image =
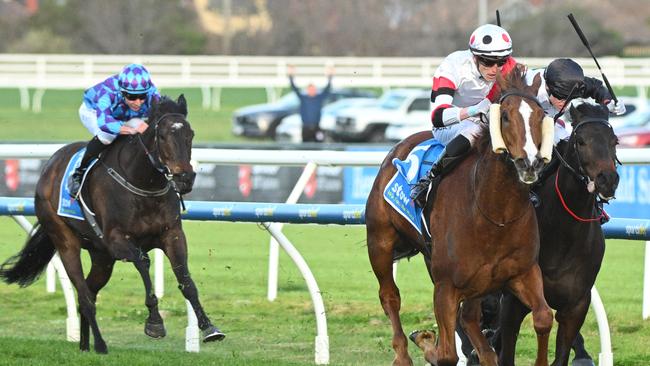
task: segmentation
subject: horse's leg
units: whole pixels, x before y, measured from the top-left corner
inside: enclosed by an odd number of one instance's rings
[[[434,332],[426,331],[411,334],[411,339],[423,350],[426,360],[433,365],[442,366],[456,365],[458,361],[455,344],[455,328],[460,300],[458,292],[451,284],[436,283],[434,289],[434,312],[439,331],[439,337],[436,341]]]
[[[379,283],[379,298],[383,309],[391,323],[393,334],[392,344],[395,354],[393,365],[414,365],[408,353],[408,342],[403,330],[399,313],[401,306],[400,292],[394,280],[393,273],[393,250],[395,242],[398,240],[398,234],[390,225],[379,230],[367,230],[367,244],[369,257],[371,265]]]
[[[516,344],[522,322],[530,310],[517,299],[514,295],[507,291],[504,291],[501,303],[501,308],[499,334],[500,338],[498,341],[501,346],[499,352],[499,365],[514,365],[515,361],[515,356]]]
[[[556,313],[556,319],[558,322],[558,329],[556,339],[555,359],[552,364],[553,366],[564,365],[562,366],[568,365],[568,361],[570,356],[571,347],[575,340],[586,316],[590,302],[590,295],[585,296],[571,308],[560,309]]]
[[[551,330],[553,321],[553,315],[544,297],[541,271],[538,265],[536,264],[531,267],[529,271],[520,276],[515,278],[509,282],[509,286],[515,296],[532,310],[534,328],[537,335],[538,351],[535,366],[544,366],[548,365],[548,346],[549,334]]]
[[[180,226],[175,229],[168,230],[161,238],[163,249],[169,260],[174,273],[179,284],[179,288],[187,300],[191,303],[196,315],[199,327],[203,333],[203,342],[218,341],[225,339],[225,334],[212,324],[203,309],[199,301],[198,291],[189,273],[187,262],[187,247],[186,238]]]
[[[81,242],[79,238],[57,213],[51,202],[45,198],[49,195],[37,192],[35,202],[35,208],[42,226],[49,236],[59,253],[60,258],[68,276],[77,292],[81,325],[86,322],[93,330],[94,342],[94,348],[97,353],[107,353],[107,346],[100,333],[95,316],[96,310],[94,302],[91,300],[92,296],[84,277],[80,258]],[[87,329],[84,340],[83,326],[81,326],[80,343],[79,341],[80,350],[85,351],[89,351],[89,339]]]
[[[482,333],[480,324],[481,316],[481,305],[482,299],[477,299],[465,300],[461,308],[460,324],[476,350],[481,365],[496,366],[497,364],[497,355],[489,344],[486,338]]]
[[[575,355],[575,357],[572,362],[572,366],[595,366],[593,359],[587,351],[584,345],[584,338],[579,331],[572,345]]]
[[[96,309],[94,301],[94,297],[85,280],[83,274],[82,265],[80,259],[80,251],[79,240],[75,236],[76,246],[68,240],[65,247],[57,246],[61,260],[66,270],[67,275],[77,290],[79,306],[79,312],[83,324],[84,319],[93,331],[94,343],[94,348],[97,353],[107,353],[107,346],[100,333],[96,319]],[[80,349],[83,351],[88,351],[88,339],[86,330],[86,336],[85,340],[80,338]]]
[[[144,330],[145,334],[153,338],[160,338],[165,337],[166,333],[163,320],[158,309],[158,300],[153,290],[152,282],[150,276],[150,259],[147,253],[142,252],[138,259],[133,262],[135,267],[138,271],[143,281],[145,288],[145,304],[149,310],[149,315],[146,321]]]
[[[89,273],[85,280],[91,295],[92,302],[96,307],[96,298],[98,293],[106,284],[111,277],[115,261],[108,253],[95,250],[89,250],[91,261],[91,268]],[[84,342],[84,345],[79,347],[87,351],[89,347],[89,331],[90,325],[87,318],[82,316],[80,324],[80,343]]]

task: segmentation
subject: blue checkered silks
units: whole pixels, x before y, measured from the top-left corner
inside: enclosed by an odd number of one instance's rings
[[[121,73],[110,77],[85,91],[83,100],[87,107],[96,111],[98,127],[103,131],[110,134],[117,135],[122,124],[132,118],[144,118],[148,117],[149,112],[152,100],[160,100],[160,95],[158,90],[151,80],[149,73],[142,65],[134,64],[130,64],[125,67]],[[137,94],[147,94],[145,101],[138,111],[134,111],[129,108],[122,94],[123,86],[127,86],[135,90],[126,92]],[[136,88],[140,88],[139,90],[135,91]]]
[[[120,89],[128,93],[135,94],[140,94],[148,92],[152,85],[150,75],[147,69],[142,64],[130,64],[124,67],[118,77]]]

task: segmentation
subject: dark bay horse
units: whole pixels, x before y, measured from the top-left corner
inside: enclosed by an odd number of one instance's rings
[[[608,122],[608,111],[605,107],[585,103],[570,109],[573,130],[567,143],[559,145],[555,158],[559,163],[559,167],[543,181],[536,191],[540,199],[540,205],[536,208],[540,233],[539,265],[542,272],[545,296],[549,305],[557,311],[555,316],[558,323],[554,365],[567,365],[572,345],[583,323],[591,301],[591,291],[602,263],[605,247],[605,241],[600,222],[603,214],[596,205],[598,198],[605,201],[613,199],[619,180],[616,168],[616,152],[617,138]],[[509,294],[504,294],[501,312],[501,342],[500,363],[513,366],[516,340],[521,322],[529,310],[517,299]],[[576,359],[581,356],[576,349]]]
[[[420,132],[398,143],[385,158],[370,193],[366,207],[367,242],[370,261],[379,283],[379,297],[383,308],[391,322],[393,333],[392,343],[395,353],[394,365],[413,365],[399,315],[401,303],[399,291],[393,277],[392,264],[396,253],[420,252],[425,255],[425,263],[430,263],[429,272],[434,284],[434,313],[440,332],[438,340],[432,332],[416,332],[412,338],[424,352],[427,361],[436,365],[455,365],[458,360],[455,347],[454,330],[461,301],[461,321],[484,365],[496,365],[498,358],[479,329],[480,299],[483,295],[505,287],[511,290],[529,307],[533,309],[534,327],[538,337],[537,365],[547,365],[548,338],[552,324],[552,314],[543,296],[541,275],[537,261],[539,238],[535,212],[529,200],[530,185],[536,181],[540,170],[549,159],[552,143],[551,136],[542,132],[552,128],[552,121],[544,120],[544,113],[535,96],[542,80],[536,78],[531,86],[526,85],[523,65],[518,65],[505,79],[499,76],[497,80],[502,91],[499,105],[492,106],[490,135],[485,128],[475,147],[461,163],[440,182],[437,194],[428,201],[424,212],[431,230],[431,246],[382,198],[383,191],[397,170],[391,163],[394,158],[405,159],[414,146],[431,137],[431,132]]]
[[[187,102],[182,94],[177,101],[164,97],[158,102],[153,103],[149,118],[149,127],[142,135],[120,136],[101,156],[97,166],[88,175],[81,192],[82,199],[93,213],[100,232],[93,230],[88,222],[64,217],[57,215],[61,180],[69,160],[85,144],[75,143],[64,146],[49,159],[37,184],[35,196],[35,208],[38,224],[22,251],[2,264],[0,275],[6,283],[16,283],[24,287],[34,282],[57,250],[69,278],[77,290],[80,316],[80,350],[89,351],[89,327],[93,332],[95,352],[106,353],[107,347],[97,324],[95,303],[97,294],[109,280],[116,260],[133,262],[143,279],[146,290],[146,304],[150,312],[145,331],[150,336],[164,336],[163,322],[158,312],[158,302],[152,290],[147,252],[154,248],[161,248],[168,257],[182,293],[192,305],[205,341],[222,340],[225,335],[210,322],[199,301],[198,292],[187,267],[187,242],[182,228],[179,196],[192,190],[195,174],[190,163],[193,132],[187,119]],[[81,247],[89,251],[92,265],[85,280],[80,258]]]

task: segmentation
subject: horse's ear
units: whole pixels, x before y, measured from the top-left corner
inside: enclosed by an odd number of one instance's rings
[[[581,117],[581,113],[572,103],[569,108],[570,118],[571,116],[571,122],[574,127],[577,124]]]
[[[539,73],[537,73],[534,78],[531,86],[530,87],[533,95],[537,96],[541,85],[541,77]]]
[[[499,89],[500,93],[499,94],[505,91],[507,88],[506,76],[501,72],[498,72],[497,75],[496,79],[497,85]]]
[[[188,114],[187,107],[187,103],[183,93],[178,98],[177,103],[181,109],[181,113],[187,117],[187,112]]]

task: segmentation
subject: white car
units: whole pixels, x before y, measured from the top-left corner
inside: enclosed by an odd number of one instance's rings
[[[403,124],[407,121],[428,121],[430,117],[430,91],[417,89],[395,89],[385,92],[379,100],[379,104],[369,108],[348,108],[338,114],[336,121],[336,126],[332,133],[333,140],[348,142],[381,142],[386,140],[385,133],[388,126]]]
[[[335,126],[337,114],[348,108],[357,107],[369,107],[378,104],[378,98],[344,98],[323,107],[321,114],[321,118],[319,126],[325,135],[326,140]],[[295,113],[283,118],[276,130],[275,140],[280,141],[286,141],[296,143],[302,142],[302,121],[299,113]]]

